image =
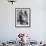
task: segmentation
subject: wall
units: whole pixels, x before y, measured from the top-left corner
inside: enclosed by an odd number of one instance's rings
[[[45,37],[46,33],[46,20],[45,22],[46,18],[46,12],[45,14],[46,10],[46,5],[45,7],[46,3],[45,4],[46,1],[44,0],[17,0],[17,2],[12,5],[11,3],[6,0],[0,0],[0,41],[5,40],[5,41],[8,40],[15,40],[19,32],[24,32],[30,34],[32,39],[35,40],[40,41],[41,40],[45,41],[43,40],[46,40],[46,35]],[[31,8],[31,27],[29,28],[16,28],[15,25],[15,8]]]

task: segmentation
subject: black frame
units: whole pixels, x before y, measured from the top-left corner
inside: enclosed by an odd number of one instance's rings
[[[15,8],[15,27],[24,28],[31,27],[31,9],[29,8]],[[29,26],[16,26],[16,9],[29,9]]]

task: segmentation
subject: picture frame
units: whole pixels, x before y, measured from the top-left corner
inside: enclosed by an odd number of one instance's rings
[[[15,8],[15,27],[31,27],[31,9],[29,8]]]

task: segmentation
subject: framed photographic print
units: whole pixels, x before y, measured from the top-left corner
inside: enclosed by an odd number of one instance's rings
[[[30,15],[31,17],[31,12],[30,8],[15,8],[15,27],[30,27],[31,25],[30,20],[31,22],[30,17],[31,19]]]

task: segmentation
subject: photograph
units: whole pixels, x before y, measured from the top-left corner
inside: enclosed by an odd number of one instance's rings
[[[30,13],[31,15],[30,8],[15,8],[15,26],[18,27],[30,27],[30,15],[31,17]]]

